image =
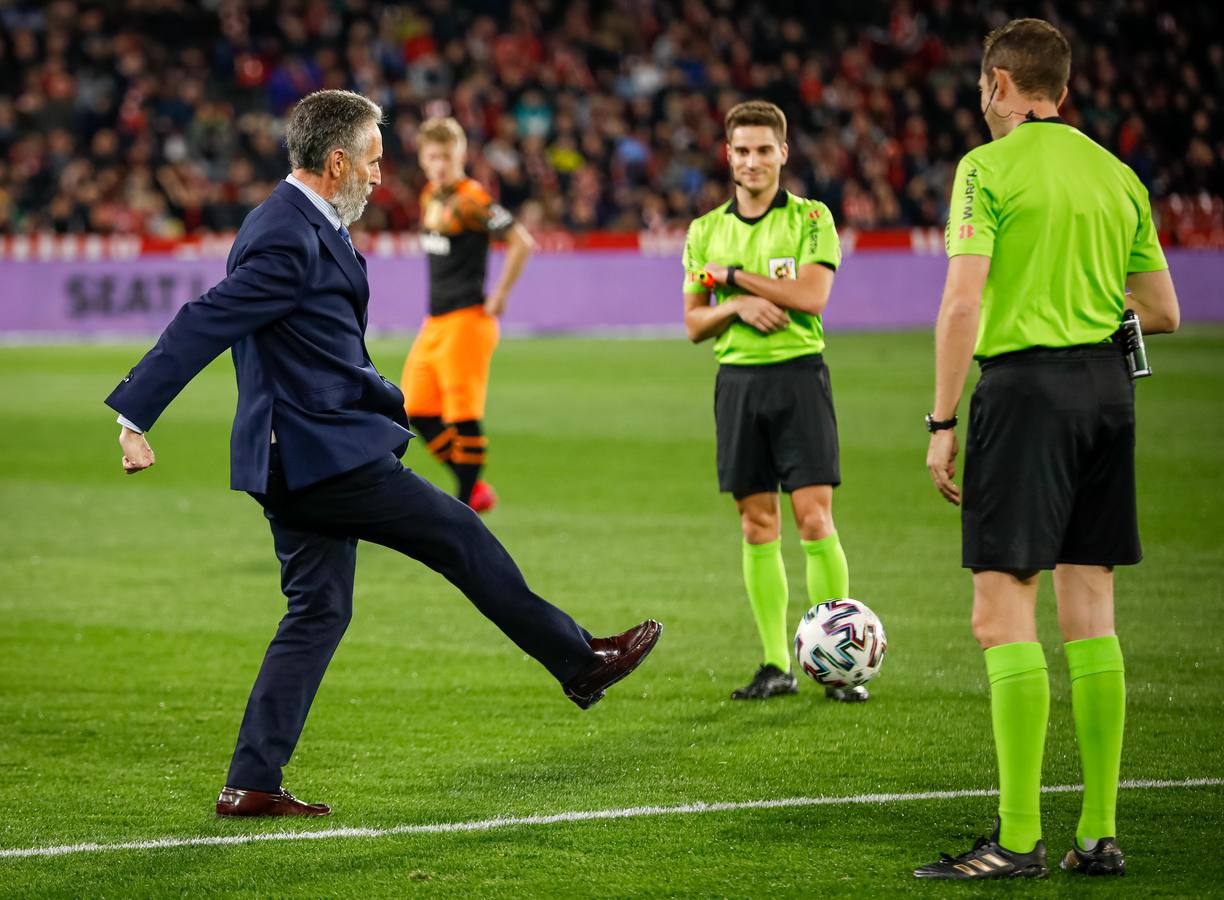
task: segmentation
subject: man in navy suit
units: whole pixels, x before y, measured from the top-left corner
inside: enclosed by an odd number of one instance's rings
[[[400,465],[410,437],[402,392],[378,373],[364,342],[369,294],[365,260],[353,247],[347,227],[362,214],[372,188],[380,183],[382,109],[363,96],[330,89],[304,97],[292,114],[285,133],[292,173],[244,222],[229,254],[226,279],[181,309],[153,347],[105,401],[119,414],[124,471],[131,475],[155,464],[145,433],[184,386],[217,355],[231,347],[238,380],[238,402],[231,440],[231,487],[253,495],[269,519],[288,609],[266,654],[244,715],[225,788],[215,806],[220,816],[327,815],[329,806],[299,802],[281,786],[282,769],[290,759],[323,674],[351,618],[357,541],[365,540],[391,547],[443,574],[516,644],[546,667],[577,705],[585,709],[600,699],[607,687],[629,674],[653,648],[662,627],[652,619],[611,638],[594,638],[565,613],[531,592],[513,560],[472,510]]]

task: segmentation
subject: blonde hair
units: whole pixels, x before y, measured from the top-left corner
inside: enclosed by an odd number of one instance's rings
[[[454,117],[433,117],[423,122],[418,131],[418,145],[428,143],[435,143],[449,145],[466,145],[466,137],[462,127]]]

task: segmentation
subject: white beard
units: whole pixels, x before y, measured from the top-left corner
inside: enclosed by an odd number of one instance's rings
[[[350,177],[346,179],[332,200],[345,228],[360,218],[367,204],[372,187],[357,177],[356,172],[352,170]]]

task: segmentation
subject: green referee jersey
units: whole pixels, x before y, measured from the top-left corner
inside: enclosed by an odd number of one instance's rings
[[[739,213],[735,198],[690,223],[684,251],[684,293],[705,293],[708,289],[697,281],[706,264],[735,265],[750,273],[773,278],[797,278],[799,265],[822,264],[836,271],[842,259],[838,235],[828,208],[818,201],[797,197],[784,190],[779,190],[767,212],[757,219],[746,219]],[[825,344],[821,317],[800,311],[788,310],[791,324],[779,331],[768,335],[737,319],[715,340],[714,351],[720,363],[738,365],[770,364],[822,352]],[[744,291],[721,284],[714,289],[716,302],[723,302]]]
[[[992,258],[983,298],[975,355],[979,359],[1037,346],[1054,348],[1105,342],[1117,328],[1123,312],[1127,274],[1168,268],[1153,225],[1148,193],[1132,170],[1103,148],[1057,118],[1024,122],[1004,137],[974,149],[963,158],[956,171],[946,232],[947,256],[980,255]]]

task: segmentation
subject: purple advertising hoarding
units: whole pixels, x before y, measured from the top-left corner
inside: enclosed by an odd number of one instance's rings
[[[224,275],[223,260],[147,256],[128,260],[64,261],[0,261],[0,337],[148,336],[158,333],[182,304],[199,295]],[[567,253],[541,253],[532,258],[512,295],[504,322],[508,333],[680,329],[682,272],[677,257],[647,255],[637,251],[592,251]],[[826,321],[832,330],[897,329],[932,326],[938,306],[947,262],[941,255],[875,250],[848,255],[837,277]],[[370,328],[377,333],[416,330],[425,314],[426,262],[423,256],[374,257],[368,262],[371,283]],[[1169,250],[1168,256],[1186,322],[1224,322],[1224,252]]]

